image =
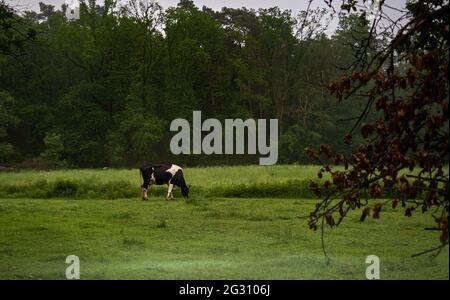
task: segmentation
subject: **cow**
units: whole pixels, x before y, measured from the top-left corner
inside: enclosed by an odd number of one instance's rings
[[[140,166],[140,174],[143,180],[143,184],[141,186],[141,195],[143,200],[148,200],[147,192],[150,185],[154,184],[158,185],[167,184],[168,188],[166,200],[173,199],[173,190],[175,186],[180,187],[183,197],[188,198],[189,188],[186,184],[183,174],[182,168],[177,165],[173,164],[157,164],[149,166]]]

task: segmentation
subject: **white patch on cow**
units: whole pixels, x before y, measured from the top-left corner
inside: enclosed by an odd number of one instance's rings
[[[154,171],[151,175],[150,180],[150,184],[152,184],[156,183],[156,179],[154,175]]]
[[[182,170],[182,168],[174,164],[172,164],[172,166],[167,170],[165,171],[168,172],[173,176],[175,175],[175,174],[178,170]]]

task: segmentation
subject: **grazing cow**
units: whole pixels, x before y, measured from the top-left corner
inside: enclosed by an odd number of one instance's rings
[[[182,168],[174,164],[156,164],[158,165],[144,166],[140,167],[140,173],[144,182],[141,186],[141,194],[143,200],[148,200],[147,191],[150,185],[154,184],[158,185],[167,184],[168,186],[168,190],[166,200],[173,199],[173,190],[175,186],[180,187],[183,197],[188,198],[189,188],[186,184],[184,178]]]

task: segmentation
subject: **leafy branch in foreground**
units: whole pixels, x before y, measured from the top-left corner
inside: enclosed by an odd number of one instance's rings
[[[431,211],[440,234],[440,245],[417,255],[435,251],[439,251],[449,243],[448,213],[449,209],[449,178],[445,163],[448,159],[449,135],[449,96],[448,37],[449,1],[429,1],[411,2],[407,4],[407,20],[385,47],[376,50],[371,59],[367,61],[366,52],[359,50],[360,55],[351,75],[342,78],[329,84],[329,91],[341,101],[357,93],[364,94],[367,100],[362,113],[356,120],[355,127],[344,138],[345,143],[350,144],[355,129],[359,128],[364,141],[357,149],[347,156],[336,152],[327,145],[322,145],[318,150],[306,149],[306,154],[323,165],[318,174],[319,179],[323,177],[323,173],[329,173],[331,178],[320,184],[312,181],[310,187],[321,200],[309,217],[309,228],[316,230],[319,223],[325,223],[332,227],[338,225],[346,216],[350,210],[358,209],[362,210],[360,221],[364,221],[368,217],[379,218],[382,208],[389,203],[394,208],[400,205],[404,210],[405,216],[411,216],[417,211]],[[359,43],[360,49],[366,49],[375,37],[375,30],[371,30],[369,37]],[[390,200],[373,204],[366,200],[379,198],[384,195],[391,195]],[[368,113],[375,108],[377,117],[375,121],[367,121]],[[344,165],[344,170],[335,170],[329,164]]]

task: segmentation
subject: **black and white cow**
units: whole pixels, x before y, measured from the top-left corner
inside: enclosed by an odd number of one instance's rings
[[[182,168],[174,164],[156,164],[158,165],[144,166],[140,167],[140,173],[144,182],[141,186],[141,194],[143,200],[148,200],[147,191],[150,185],[154,184],[158,185],[167,184],[168,186],[168,190],[166,200],[173,199],[173,190],[175,186],[180,187],[183,197],[188,198],[189,188],[186,184],[183,174]]]

